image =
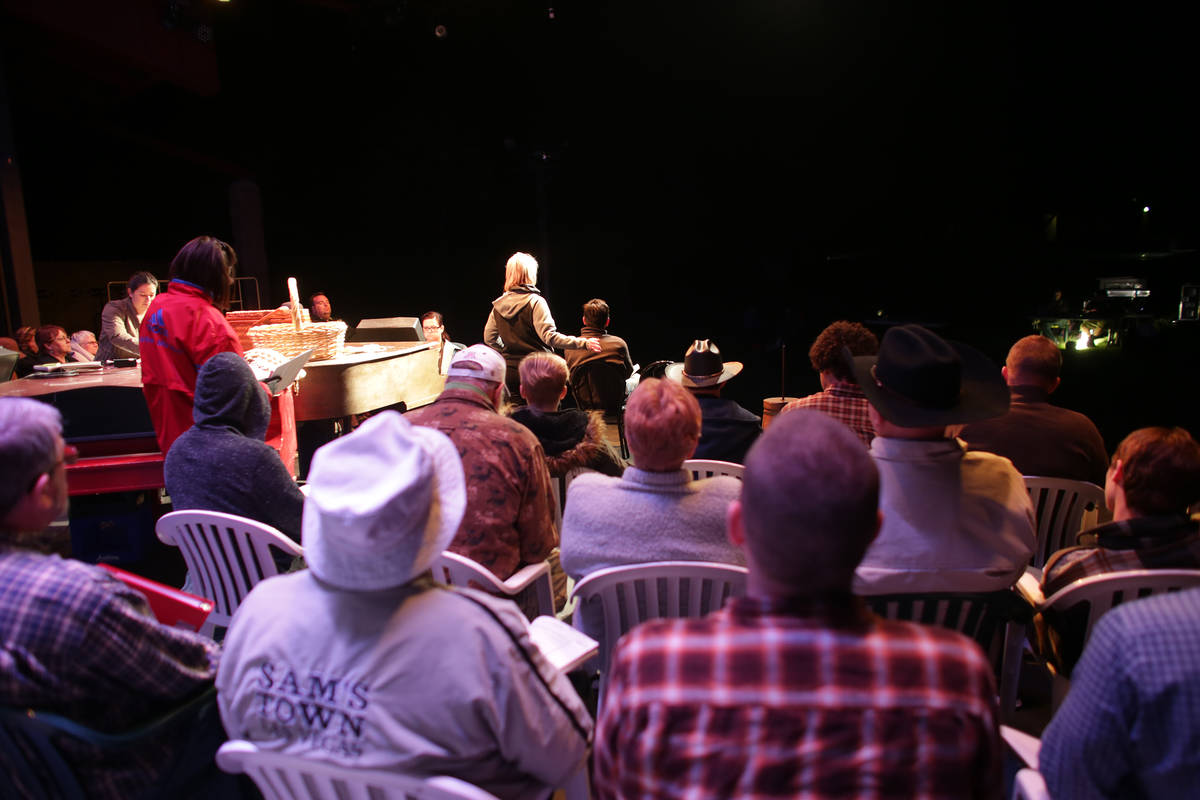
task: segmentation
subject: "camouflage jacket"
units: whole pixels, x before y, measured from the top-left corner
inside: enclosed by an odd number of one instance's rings
[[[435,403],[407,413],[409,421],[439,430],[452,439],[462,459],[467,491],[467,508],[460,528],[449,549],[481,563],[503,581],[524,565],[545,560],[558,543],[558,534],[553,523],[551,486],[543,449],[535,435],[522,425],[497,413],[483,391],[468,383],[451,380]]]

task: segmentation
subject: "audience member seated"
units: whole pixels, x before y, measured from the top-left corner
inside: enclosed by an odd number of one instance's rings
[[[333,321],[331,304],[327,295],[323,292],[318,292],[311,295],[310,300],[310,318],[312,322],[328,322]]]
[[[1113,514],[1113,522],[1077,534],[1077,546],[1058,551],[1048,559],[1043,572],[1043,594],[1047,596],[1081,578],[1120,570],[1166,568],[1200,568],[1200,522],[1187,516],[1189,506],[1200,499],[1200,444],[1183,428],[1150,427],[1134,431],[1121,442],[1114,454],[1104,482],[1106,504]]]
[[[699,442],[694,457],[700,459],[715,459],[742,464],[750,447],[762,431],[761,421],[759,417],[730,399],[720,397],[722,388],[726,382],[741,372],[743,365],[739,362],[723,362],[717,346],[710,340],[697,340],[687,350],[684,361],[672,363],[666,367],[665,377],[689,389],[698,401],[702,415],[702,428]]]
[[[15,339],[21,356],[18,360],[14,370],[14,378],[20,378],[29,375],[33,370],[38,353],[38,349],[36,341],[36,329],[31,326],[22,326],[15,331]]]
[[[626,409],[626,435],[635,462],[619,478],[588,474],[579,476],[570,485],[563,520],[561,560],[567,575],[577,581],[596,570],[614,566],[664,560],[710,561],[744,565],[743,555],[726,538],[725,511],[740,491],[740,481],[727,475],[695,481],[680,465],[693,454],[700,436],[700,409],[695,398],[678,384],[660,379],[646,379],[633,391]],[[601,627],[598,617],[584,617],[584,631],[595,631]]]
[[[597,298],[584,303],[580,337],[597,340],[600,344],[600,352],[577,349],[564,351],[566,363],[573,374],[580,365],[600,361],[620,365],[623,378],[627,379],[632,375],[634,367],[627,344],[623,338],[608,333],[607,328],[610,323],[610,308],[604,300]],[[604,396],[600,391],[583,389],[584,393],[596,398]],[[576,396],[581,393],[581,387],[575,386]],[[598,405],[590,405],[587,407],[601,407]]]
[[[166,489],[176,510],[195,509],[232,513],[271,525],[296,542],[300,542],[304,497],[274,449],[263,441],[271,416],[269,394],[242,357],[228,352],[215,355],[201,367],[197,376],[193,417],[195,424],[173,443],[165,458],[164,475]],[[276,560],[282,572],[291,567],[291,558],[279,553]]]
[[[218,645],[203,636],[156,623],[144,597],[99,568],[25,548],[66,509],[68,500],[65,468],[77,455],[62,439],[60,413],[51,405],[24,398],[0,398],[0,704],[46,710],[102,731],[124,732],[170,710],[212,685],[219,653]],[[70,761],[90,798],[141,797],[171,770],[178,774],[184,766],[173,762],[186,748],[188,737],[204,737],[199,728],[185,728],[172,735],[117,754],[63,742]],[[212,759],[222,737],[213,713],[207,751],[196,753],[194,767],[215,774]],[[29,796],[32,787],[13,787],[14,796]]]
[[[531,430],[542,445],[551,477],[561,477],[574,470],[588,469],[618,477],[623,469],[606,441],[606,427],[600,411],[586,412],[576,409],[559,410],[559,404],[567,392],[568,370],[564,359],[552,353],[536,352],[525,357],[520,364],[520,393],[528,405],[516,409],[511,417]]]
[[[874,437],[874,430],[871,424],[867,398],[855,381],[843,354],[843,348],[847,348],[852,356],[872,356],[878,353],[878,338],[861,324],[844,321],[839,321],[831,324],[820,333],[809,350],[810,363],[818,374],[822,391],[790,402],[783,408],[781,413],[806,408],[822,412],[846,424],[868,447]]]
[[[81,330],[72,334],[70,338],[71,353],[70,360],[78,362],[89,362],[94,361],[99,345],[95,334],[90,331]]]
[[[1001,415],[1008,408],[1008,390],[995,367],[982,353],[964,344],[948,342],[916,324],[890,328],[884,335],[878,356],[853,357],[853,372],[871,404],[870,415],[875,434],[870,451],[880,472],[882,529],[857,570],[854,588],[860,594],[935,592],[985,592],[1006,589],[1017,580],[1030,560],[1035,542],[1035,515],[1021,476],[1008,460],[987,452],[967,452],[965,444],[947,433],[946,427]]]
[[[37,329],[38,354],[34,359],[34,364],[57,364],[66,363],[71,353],[71,346],[70,339],[65,329],[56,325],[43,325]]]
[[[36,341],[36,329],[31,326],[22,326],[15,331],[15,336],[18,346],[19,352],[28,357],[35,357],[38,353],[38,349]]]
[[[818,412],[799,410],[778,418],[749,453],[741,495],[728,510],[729,538],[744,551],[749,571],[746,595],[703,619],[653,620],[634,629],[618,642],[597,723],[594,783],[597,798],[762,797],[896,797],[957,798],[996,796],[1000,780],[996,690],[989,663],[973,641],[946,629],[876,618],[850,590],[855,568],[879,527],[877,470],[860,440],[845,426]]]
[[[506,579],[524,565],[545,560],[558,545],[558,536],[554,526],[551,488],[544,452],[535,435],[525,426],[497,413],[504,389],[505,359],[487,345],[477,344],[457,354],[451,364],[444,390],[435,402],[405,415],[411,423],[437,429],[450,437],[459,451],[467,481],[467,501],[462,523],[449,548],[483,565],[501,579]]]
[[[445,374],[455,354],[465,348],[465,345],[451,341],[445,326],[443,315],[437,311],[427,311],[419,317],[425,342],[436,342],[439,355],[439,370],[441,374]]]
[[[1103,484],[1108,461],[1103,439],[1093,422],[1083,414],[1051,405],[1047,400],[1060,384],[1061,354],[1053,342],[1043,336],[1031,335],[1018,340],[1009,351],[1002,374],[1011,391],[1011,407],[1006,415],[966,425],[960,434],[971,450],[983,450],[1009,458],[1022,475],[1062,478]]]
[[[158,282],[154,275],[144,270],[132,275],[128,281],[126,297],[106,303],[102,311],[101,318],[100,347],[95,359],[103,361],[119,358],[138,358],[140,354],[140,328],[142,321],[158,291]]]
[[[217,682],[222,719],[230,736],[260,742],[262,746],[346,766],[423,775],[453,775],[504,798],[545,798],[578,769],[586,757],[593,723],[569,682],[530,641],[526,621],[513,604],[470,589],[454,589],[435,583],[429,573],[433,560],[456,536],[467,502],[463,471],[454,443],[437,430],[413,425],[394,411],[386,411],[317,451],[311,472],[303,532],[309,569],[259,583],[242,603],[228,632]]]
[[[1190,795],[1200,784],[1200,630],[1200,588],[1123,603],[1104,615],[1097,623],[1072,677],[1070,691],[1043,734],[1038,767],[1054,800],[1105,798],[1162,798]]]

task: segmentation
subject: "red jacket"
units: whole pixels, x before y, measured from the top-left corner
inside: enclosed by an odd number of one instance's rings
[[[213,305],[211,295],[202,288],[183,280],[172,279],[167,291],[154,298],[141,325],[139,338],[143,389],[161,450],[166,453],[174,440],[193,425],[192,412],[196,377],[199,367],[216,353],[230,351],[243,355],[239,339],[220,311]]]

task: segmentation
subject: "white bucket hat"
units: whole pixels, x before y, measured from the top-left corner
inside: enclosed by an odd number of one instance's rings
[[[302,535],[306,565],[321,580],[341,589],[370,591],[402,586],[427,570],[455,536],[466,506],[465,482],[459,452],[448,437],[435,429],[413,425],[394,410],[376,415],[352,433],[324,445],[315,454],[309,476],[309,493],[304,505]]]

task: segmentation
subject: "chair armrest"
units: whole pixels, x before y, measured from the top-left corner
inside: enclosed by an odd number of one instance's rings
[[[1038,758],[1040,750],[1040,739],[1010,726],[1001,724],[1000,729],[1001,737],[1009,749],[1028,767],[1036,769],[1038,765]]]
[[[1020,594],[1032,605],[1036,608],[1040,607],[1045,601],[1040,585],[1042,575],[1040,570],[1034,567],[1027,567],[1015,585],[1016,591]]]
[[[1051,800],[1044,778],[1040,772],[1031,768],[1026,768],[1018,771],[1015,781],[1013,797],[1019,800]]]
[[[220,770],[230,774],[242,774],[245,770],[244,763],[246,758],[257,750],[256,746],[249,742],[242,740],[230,740],[221,745],[216,754],[215,760]]]
[[[548,576],[550,571],[549,564],[544,561],[528,565],[519,570],[502,582],[507,593],[514,594],[523,590],[544,575]]]

